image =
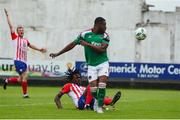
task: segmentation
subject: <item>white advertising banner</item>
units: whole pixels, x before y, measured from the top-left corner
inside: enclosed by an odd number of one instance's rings
[[[66,61],[28,61],[27,68],[28,66],[28,75],[31,77],[61,77],[65,75],[64,73],[67,69],[67,66],[73,67],[75,63],[74,62]],[[18,74],[15,69],[14,65],[14,61],[12,60],[6,59],[2,59],[4,60],[0,60],[0,76],[17,76]]]

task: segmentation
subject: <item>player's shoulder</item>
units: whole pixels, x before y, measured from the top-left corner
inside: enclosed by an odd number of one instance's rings
[[[106,32],[105,31],[104,36],[108,37],[106,36],[108,36],[110,35]]]
[[[16,40],[18,37],[18,36],[15,32],[11,32],[11,34],[12,40]]]
[[[87,34],[90,33],[92,33],[92,28],[88,29],[87,29],[81,32],[80,31],[80,36],[83,37]]]
[[[71,88],[71,85],[72,84],[68,83],[64,85],[61,91],[61,93],[65,94],[70,92]]]
[[[103,38],[107,41],[109,42],[110,40],[109,34],[106,32],[103,34]]]
[[[65,88],[73,86],[72,85],[72,83],[67,83],[62,87]]]

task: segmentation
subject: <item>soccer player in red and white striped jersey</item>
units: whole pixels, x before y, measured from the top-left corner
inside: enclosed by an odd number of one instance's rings
[[[22,87],[23,95],[24,98],[29,98],[27,91],[27,86],[28,88],[27,81],[27,63],[26,65],[27,59],[27,53],[28,47],[29,47],[33,49],[41,52],[44,53],[46,52],[46,49],[42,48],[38,48],[30,43],[29,40],[23,37],[24,35],[24,28],[22,26],[18,26],[17,29],[17,34],[16,34],[13,26],[10,20],[8,12],[6,9],[4,9],[7,19],[8,24],[10,29],[12,41],[14,42],[15,51],[14,62],[15,67],[17,72],[18,72],[19,76],[20,77],[12,77],[5,79],[3,88],[6,89],[8,83],[16,83],[20,82]]]
[[[73,70],[69,69],[68,68],[68,72],[66,72],[67,77],[68,79],[68,83],[66,83],[60,91],[55,97],[54,101],[55,101],[57,108],[62,108],[61,97],[66,94],[71,98],[76,108],[82,110],[86,108],[86,109],[90,109],[92,110],[97,109],[97,107],[95,103],[95,101],[91,93],[90,89],[90,85],[89,85],[86,87],[80,86],[81,80],[80,72],[76,69]],[[120,99],[121,95],[121,93],[119,92],[117,92],[113,99],[109,97],[105,97],[104,100],[104,105],[109,105],[114,106],[115,103]]]

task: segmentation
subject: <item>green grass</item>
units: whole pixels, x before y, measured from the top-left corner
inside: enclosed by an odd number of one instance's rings
[[[8,87],[8,90],[0,90],[0,118],[47,118],[45,119],[52,118],[81,118],[92,119],[96,118],[103,119],[103,118],[110,119],[118,119],[122,118],[124,119],[133,118],[137,119],[144,118],[142,119],[153,118],[180,118],[180,91],[166,90],[148,90],[126,89],[121,90],[122,94],[122,98],[116,105],[116,110],[111,110],[107,111],[103,114],[98,114],[92,111],[85,111],[76,110],[73,105],[70,98],[69,99],[67,95],[63,97],[62,102],[64,108],[58,110],[55,106],[53,100],[54,96],[58,92],[60,88],[56,87],[30,87],[29,89],[30,99],[23,99],[21,95],[21,87]],[[119,89],[107,89],[107,96],[112,96]]]

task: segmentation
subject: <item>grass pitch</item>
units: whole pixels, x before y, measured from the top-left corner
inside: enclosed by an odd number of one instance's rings
[[[54,103],[53,99],[60,89],[61,88],[55,87],[29,87],[29,91],[30,99],[23,99],[21,93],[21,87],[10,87],[8,86],[7,90],[0,89],[0,118],[26,118],[24,119],[31,118],[31,119],[35,118],[39,119],[40,118],[44,119],[55,118],[61,119],[62,118],[77,119],[81,118],[88,119],[122,119],[120,118],[127,119],[131,118],[138,119],[147,119],[160,118],[164,119],[171,118],[175,118],[180,119],[180,91],[168,90],[149,90],[127,89],[121,89],[122,97],[120,101],[116,105],[116,109],[107,111],[103,114],[98,114],[92,111],[82,110],[84,111],[75,109],[73,104],[71,100],[67,95],[63,96],[62,102],[64,109],[57,109]],[[115,92],[120,89],[107,89],[107,96],[113,96]]]

